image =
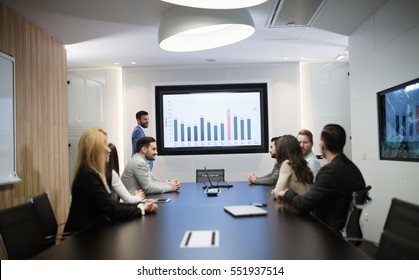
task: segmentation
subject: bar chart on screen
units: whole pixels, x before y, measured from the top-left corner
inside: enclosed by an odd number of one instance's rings
[[[261,141],[260,97],[258,93],[248,92],[239,94],[223,93],[201,93],[198,95],[191,94],[185,95],[172,95],[164,97],[164,109],[165,113],[164,128],[166,132],[165,147],[200,146],[223,146],[260,145]]]

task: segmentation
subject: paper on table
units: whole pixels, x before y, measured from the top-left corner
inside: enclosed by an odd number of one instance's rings
[[[217,230],[198,230],[194,231],[186,231],[180,245],[181,248],[214,248],[219,246],[219,231]]]

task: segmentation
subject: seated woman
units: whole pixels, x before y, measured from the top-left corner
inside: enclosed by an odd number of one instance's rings
[[[141,216],[149,212],[153,212],[157,210],[157,205],[153,202],[147,202],[143,204],[126,204],[117,202],[111,198],[111,192],[105,177],[105,164],[110,154],[110,150],[108,146],[107,135],[105,131],[99,128],[88,128],[81,136],[78,147],[78,155],[75,166],[75,174],[71,189],[72,197],[70,212],[64,230],[66,232],[77,232],[89,226],[99,222],[137,217]]]
[[[111,188],[112,193],[112,197],[116,200],[122,199],[121,200],[126,203],[133,203],[137,204],[141,202],[141,201],[145,199],[145,193],[141,190],[137,190],[131,195],[126,188],[122,182],[119,175],[119,162],[118,153],[116,147],[111,143],[109,143],[108,146],[110,149],[110,154],[109,159],[106,165],[106,179],[108,184]]]
[[[313,183],[314,177],[304,157],[299,143],[296,137],[289,135],[285,135],[276,141],[276,158],[279,168],[279,177],[274,190],[272,190],[272,194],[279,202],[281,201],[278,197],[278,192],[288,188],[293,190],[300,195],[305,194],[309,189]]]

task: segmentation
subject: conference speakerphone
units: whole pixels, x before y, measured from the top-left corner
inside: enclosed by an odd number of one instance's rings
[[[207,195],[208,196],[217,196],[220,191],[220,189],[214,188],[209,188],[204,191]]]
[[[205,166],[204,168],[205,172],[208,179],[209,185],[205,185],[203,186],[204,192],[205,194],[206,192],[207,196],[217,196],[220,191],[221,191],[220,188],[230,188],[234,186],[232,184],[228,184],[214,185],[211,180],[207,170]]]

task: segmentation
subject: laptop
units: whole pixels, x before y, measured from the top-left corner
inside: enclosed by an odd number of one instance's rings
[[[235,217],[258,216],[262,216],[267,215],[267,211],[256,206],[252,205],[236,205],[234,206],[226,206],[225,205],[224,210],[230,214]]]

